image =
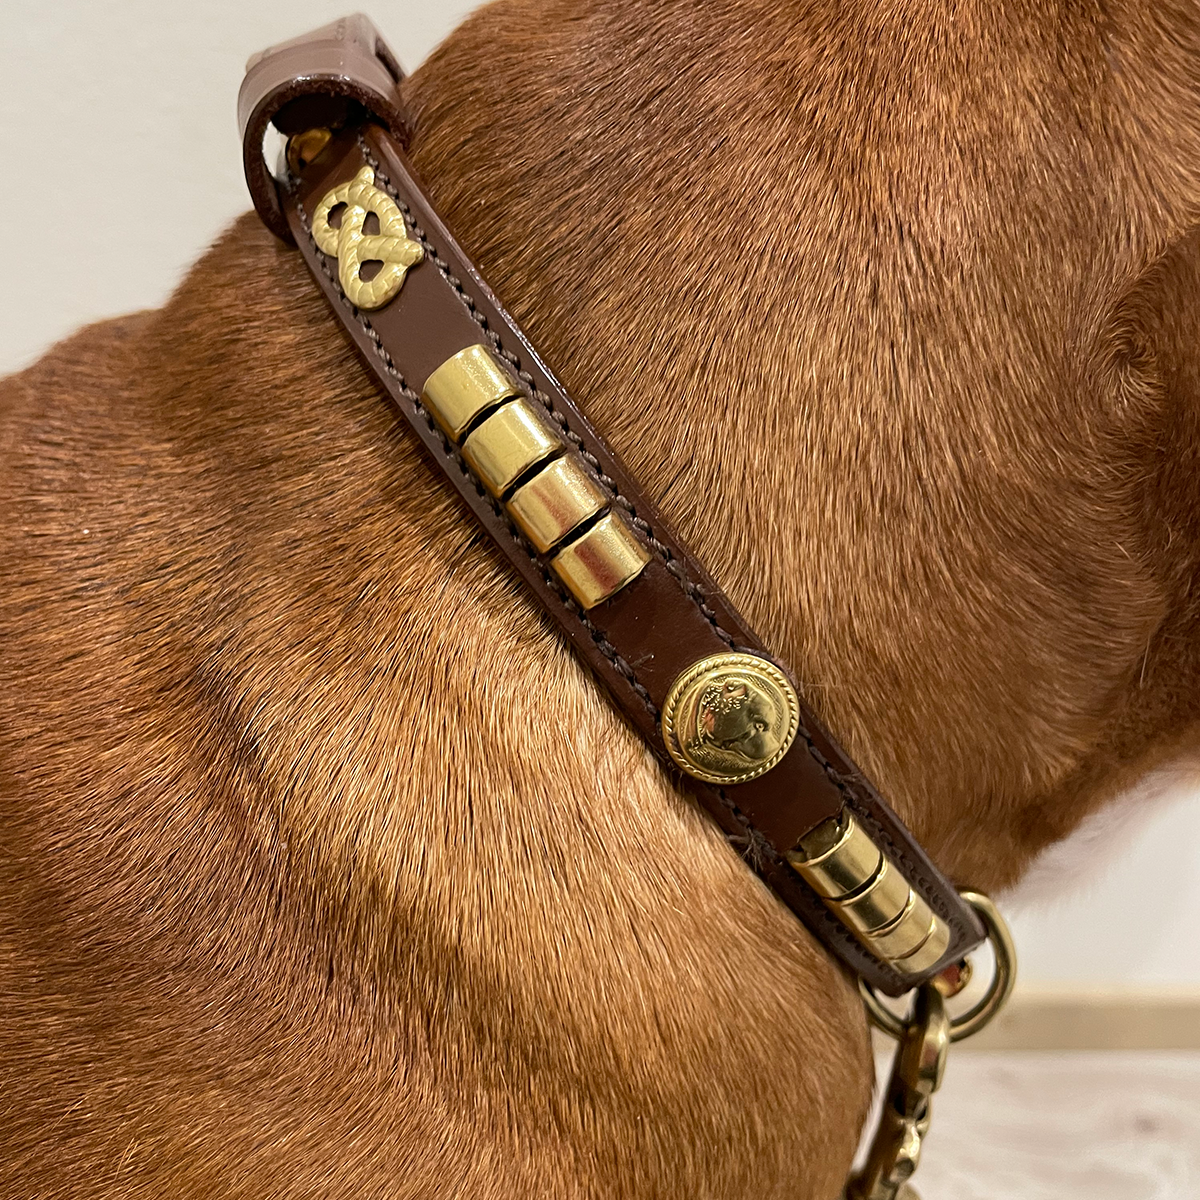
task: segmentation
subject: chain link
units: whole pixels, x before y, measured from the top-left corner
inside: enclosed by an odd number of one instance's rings
[[[908,1182],[918,1165],[922,1143],[930,1124],[931,1098],[941,1084],[950,1041],[950,1024],[943,996],[934,984],[926,984],[918,990],[913,1013],[897,1048],[878,1126],[863,1168],[852,1177],[845,1192],[845,1200],[916,1200],[916,1194]]]
[[[1015,979],[1015,949],[1006,925],[990,899],[978,893],[962,893],[984,920],[995,957],[995,973],[982,999],[962,1016],[952,1019],[946,1010],[946,994],[954,995],[969,978],[969,964],[963,964],[917,989],[911,1015],[906,1021],[887,1008],[869,988],[863,988],[869,1014],[878,1027],[899,1040],[886,1090],[879,1122],[862,1168],[849,1179],[842,1200],[919,1200],[910,1180],[918,1165],[923,1141],[930,1126],[931,1099],[941,1083],[950,1044],[979,1031],[999,1012],[1010,995]]]

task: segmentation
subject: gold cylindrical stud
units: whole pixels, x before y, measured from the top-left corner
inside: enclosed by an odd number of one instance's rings
[[[638,576],[651,558],[642,544],[620,519],[610,512],[574,541],[570,543],[551,560],[551,565],[583,608],[589,609],[608,599]]]
[[[936,964],[949,947],[952,931],[921,896],[917,895],[895,862],[885,856],[847,808],[817,826],[786,856],[789,863],[824,900],[827,906],[873,955],[907,974],[920,974]]]
[[[847,898],[831,902],[831,906],[850,927],[862,933],[870,933],[889,925],[903,913],[911,894],[911,887],[898,869],[885,857],[878,874],[859,892]]]
[[[836,900],[856,891],[878,875],[883,863],[883,854],[847,809],[837,816],[829,818],[800,840],[798,847],[787,855],[790,865],[823,897]]]
[[[516,481],[531,468],[564,447],[562,443],[535,411],[529,401],[521,398],[506,404],[485,420],[469,435],[463,445],[463,454],[467,462],[494,495],[502,498]]]
[[[320,154],[332,138],[332,131],[325,127],[315,127],[289,137],[286,148],[286,159],[289,169],[298,177]]]
[[[933,914],[927,903],[914,893],[910,893],[909,901],[899,917],[888,925],[869,933],[867,943],[876,954],[887,960],[899,960],[917,951],[928,938],[932,930]]]
[[[519,385],[487,348],[481,345],[472,345],[457,353],[434,370],[425,382],[421,398],[446,433],[457,442],[466,428],[479,416],[503,401],[523,394]]]
[[[508,504],[509,510],[518,524],[539,551],[545,553],[560,542],[582,523],[596,514],[605,506],[606,496],[574,455],[566,455],[557,459],[516,490]]]
[[[915,951],[904,957],[893,960],[893,964],[897,969],[907,973],[917,974],[928,970],[937,964],[948,948],[951,940],[951,931],[949,925],[934,913],[931,923],[931,929],[928,936]]]

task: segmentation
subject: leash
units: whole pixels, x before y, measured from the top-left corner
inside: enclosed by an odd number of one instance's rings
[[[546,613],[667,768],[679,776],[774,892],[859,981],[872,1021],[900,1040],[883,1119],[865,1167],[848,1183],[847,1200],[889,1200],[906,1195],[949,1043],[976,1031],[995,1015],[1011,991],[1016,957],[1002,919],[985,896],[954,890],[864,775],[807,707],[792,679],[667,524],[564,390],[443,225],[405,156],[409,133],[397,89],[403,72],[369,19],[357,14],[252,58],[238,99],[246,177],[257,211],[271,232],[297,247],[335,314],[396,407]],[[958,1019],[948,1017],[945,1001],[966,983],[966,955],[989,940],[996,969],[982,999]],[[281,163],[268,165],[263,146],[270,129],[287,140]],[[880,999],[915,992],[911,1015],[901,1018]]]

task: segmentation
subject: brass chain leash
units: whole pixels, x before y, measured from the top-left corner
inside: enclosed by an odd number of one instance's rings
[[[916,1194],[908,1182],[918,1166],[922,1143],[930,1124],[931,1097],[941,1084],[950,1042],[950,1024],[943,995],[933,983],[918,988],[913,1014],[897,1047],[878,1125],[863,1168],[853,1176],[846,1190],[846,1200],[916,1200]]]
[[[910,1181],[919,1163],[922,1144],[930,1126],[931,1098],[941,1084],[950,1045],[980,1031],[998,1014],[1011,994],[1016,974],[1016,952],[1005,922],[991,901],[980,893],[963,892],[963,897],[979,914],[987,927],[995,958],[994,975],[982,999],[960,1017],[950,1018],[945,999],[961,990],[971,975],[969,962],[917,989],[910,1017],[904,1020],[884,1005],[868,986],[859,984],[873,1024],[899,1041],[886,1089],[880,1117],[863,1165],[847,1184],[842,1200],[920,1200]]]

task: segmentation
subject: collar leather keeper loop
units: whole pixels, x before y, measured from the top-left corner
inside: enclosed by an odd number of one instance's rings
[[[374,24],[363,14],[353,14],[303,36],[262,51],[249,60],[238,100],[238,116],[243,145],[243,163],[250,194],[265,225],[282,240],[291,241],[291,234],[279,203],[276,183],[263,157],[263,139],[271,123],[287,137],[318,126],[333,130],[365,120],[380,122],[405,147],[408,142],[406,123],[400,109],[397,88],[404,73]]]
[[[396,61],[365,17],[356,17],[253,59],[240,96],[250,194],[268,227],[297,245],[335,313],[392,401],[513,568],[667,767],[684,771],[693,793],[779,897],[849,969],[883,993],[897,995],[927,980],[985,940],[981,923],[799,696],[793,682],[678,538],[569,397],[467,259],[432,207],[404,155],[404,121],[386,63]],[[318,156],[280,186],[261,164],[263,130],[287,102],[315,95],[327,97],[337,128]],[[358,276],[359,263],[374,259],[384,268],[372,282]],[[282,131],[299,134],[292,117],[314,120],[310,110],[290,110]],[[379,221],[379,233],[364,233],[369,212]],[[337,230],[330,214],[344,205]]]

